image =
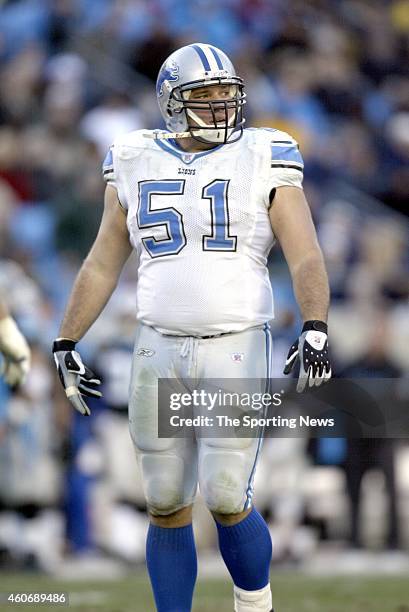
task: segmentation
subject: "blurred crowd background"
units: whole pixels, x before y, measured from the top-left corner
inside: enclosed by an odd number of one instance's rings
[[[25,387],[13,394],[0,381],[0,568],[25,567],[53,572],[66,560],[113,558],[129,563],[142,562],[147,521],[139,477],[127,428],[127,390],[134,329],[135,263],[131,260],[108,307],[81,345],[82,355],[104,377],[104,400],[93,405],[93,417],[85,420],[70,410],[57,381],[49,353],[73,279],[96,234],[102,210],[104,185],[99,168],[113,138],[132,129],[161,127],[153,83],[162,61],[177,47],[197,41],[214,44],[230,54],[247,87],[247,125],[277,127],[296,137],[305,161],[305,187],[327,263],[331,285],[330,342],[338,376],[407,378],[409,370],[409,265],[407,205],[409,185],[409,0],[194,0],[4,0],[0,6],[0,290],[33,349],[33,367]],[[267,441],[257,475],[259,509],[266,514],[274,536],[276,562],[304,562],[323,546],[409,550],[409,450],[408,441],[284,440]],[[285,263],[276,247],[269,262],[277,310],[273,324],[275,376],[279,376],[287,349],[299,332],[300,324]],[[199,502],[197,509],[197,540],[202,550],[212,550],[216,544],[213,526]]]

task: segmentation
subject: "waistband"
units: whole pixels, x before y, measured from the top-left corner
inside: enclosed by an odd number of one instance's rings
[[[201,336],[197,335],[193,335],[165,334],[160,332],[154,328],[150,326],[154,331],[165,337],[177,339],[178,338],[183,339],[188,338],[201,339],[205,340],[210,339],[215,339],[226,336],[240,334],[252,330],[258,329],[263,330],[268,323],[267,321],[265,324],[257,325],[250,327],[240,331],[224,332],[216,334]]]

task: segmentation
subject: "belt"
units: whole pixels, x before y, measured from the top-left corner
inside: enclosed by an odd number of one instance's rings
[[[207,339],[218,338],[222,336],[229,335],[230,335],[237,332],[226,332],[222,333],[213,335],[201,336],[197,336],[197,338],[202,339]],[[195,335],[194,337],[196,337]]]

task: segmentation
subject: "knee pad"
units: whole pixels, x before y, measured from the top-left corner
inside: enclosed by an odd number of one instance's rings
[[[222,514],[235,514],[241,512],[243,509],[246,497],[247,471],[243,469],[243,465],[239,458],[233,454],[230,454],[227,461],[225,454],[219,457],[214,453],[206,457],[201,467],[200,484],[200,489],[206,504],[210,511]]]
[[[146,500],[150,513],[154,515],[167,515],[172,513],[193,502],[196,487],[194,482],[185,482],[184,460],[179,457],[166,454],[157,454],[141,453],[138,457],[142,472],[142,476]]]

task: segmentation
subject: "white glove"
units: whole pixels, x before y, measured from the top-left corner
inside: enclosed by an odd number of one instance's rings
[[[311,387],[318,386],[327,381],[331,378],[332,374],[330,359],[328,349],[327,324],[322,321],[307,321],[304,325],[300,336],[293,344],[290,348],[287,358],[284,370],[284,374],[289,374],[293,369],[296,363],[300,363],[297,391],[302,392],[307,386]]]
[[[31,356],[30,349],[24,337],[18,328],[13,318],[8,316],[0,320],[0,351],[3,355],[3,361],[0,374],[2,374],[7,384],[13,387],[23,384],[30,368],[30,358]]]

